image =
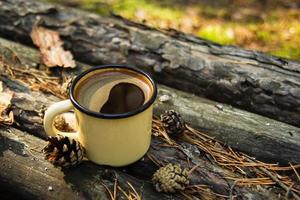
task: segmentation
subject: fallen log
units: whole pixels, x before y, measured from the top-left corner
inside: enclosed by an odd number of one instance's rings
[[[233,192],[232,189],[234,182],[227,177],[237,178],[242,177],[240,174],[214,164],[198,150],[196,146],[183,141],[177,141],[179,147],[168,146],[160,137],[153,137],[151,147],[146,156],[139,161],[129,166],[119,169],[94,165],[86,161],[80,166],[70,170],[60,171],[45,161],[41,150],[45,144],[45,142],[29,134],[46,137],[42,127],[42,116],[38,110],[55,102],[56,97],[38,92],[31,92],[25,85],[8,79],[4,77],[0,77],[1,81],[16,93],[13,102],[13,110],[16,117],[16,125],[13,125],[18,129],[0,126],[0,147],[1,151],[0,162],[0,186],[11,193],[26,198],[38,198],[65,199],[99,198],[105,195],[105,191],[101,183],[103,182],[113,189],[114,182],[114,178],[118,178],[119,184],[125,188],[128,180],[136,189],[143,199],[182,199],[178,194],[172,195],[168,195],[157,193],[149,182],[152,175],[158,167],[153,162],[150,158],[157,160],[163,164],[172,163],[178,163],[184,167],[191,168],[196,165],[199,166],[192,174],[191,179],[191,185],[200,185],[205,187],[205,191],[196,194],[196,196],[204,198],[208,196],[214,199],[228,198],[232,192],[237,199],[247,199],[249,195],[256,199],[272,199],[277,198],[276,187],[266,187],[262,186],[259,190],[253,187],[234,186]],[[48,191],[50,186],[54,191]],[[28,132],[20,131],[25,128]]]
[[[159,85],[159,94],[154,109],[155,114],[159,115],[166,110],[170,109],[174,109],[181,113],[185,120],[194,127],[212,136],[238,150],[246,153],[250,155],[269,162],[279,162],[286,165],[289,162],[296,163],[300,163],[300,129],[296,127],[264,117],[227,106],[174,89],[168,87],[163,85]],[[61,99],[53,96],[45,96],[39,92],[32,92],[22,84],[18,84],[5,77],[0,77],[0,79],[14,91],[16,91],[16,95],[14,99],[16,103],[15,110],[15,115],[17,120],[20,124],[18,128],[25,131],[31,131],[34,127],[39,129],[34,133],[42,137],[43,130],[42,126],[35,126],[36,123],[42,124],[42,119],[39,117],[40,111],[49,106],[52,102],[56,102]],[[18,69],[26,69],[29,71],[35,66],[39,66],[41,71],[45,69],[39,64],[39,57],[37,51],[19,44],[5,40],[0,38],[0,52],[2,52],[2,59],[9,63],[14,63],[16,58],[22,63],[17,65]],[[79,63],[76,70],[67,70],[62,72],[66,76],[71,74],[75,75],[91,66]],[[170,99],[162,102],[158,99],[165,94]],[[35,102],[32,102],[31,98],[35,98]]]
[[[173,146],[168,144],[160,137],[153,137],[151,147],[146,156],[139,161],[127,167],[118,169],[94,165],[86,161],[77,168],[61,171],[48,164],[43,158],[41,150],[45,142],[29,134],[45,138],[42,122],[42,112],[46,107],[60,99],[48,93],[30,90],[30,82],[26,82],[27,77],[36,73],[32,69],[37,65],[41,71],[45,68],[38,63],[37,51],[2,39],[0,49],[2,66],[0,79],[14,94],[12,109],[15,117],[14,127],[1,127],[0,147],[2,154],[0,158],[0,188],[4,188],[5,194],[20,196],[27,198],[38,198],[42,196],[53,199],[70,198],[80,199],[85,198],[92,199],[101,197],[106,194],[102,181],[111,189],[114,188],[114,182],[116,177],[121,187],[126,188],[128,181],[134,186],[143,199],[179,199],[184,198],[178,194],[168,195],[156,192],[150,182],[151,176],[158,167],[153,161],[159,162],[164,165],[168,163],[178,163],[182,166],[194,170],[191,176],[191,188],[202,188],[192,192],[188,190],[181,194],[200,198],[223,199],[227,198],[246,199],[250,196],[256,199],[271,199],[278,198],[277,193],[278,188],[266,186],[256,187],[244,187],[236,184],[235,179],[244,180],[253,176],[252,168],[241,166],[242,174],[217,165],[212,159],[196,146],[180,139]],[[193,96],[159,85],[160,92],[170,92],[171,97],[170,104],[175,99],[184,99],[184,95]],[[6,73],[5,66],[10,68],[14,74],[10,79]],[[216,103],[203,99],[197,103],[207,103],[212,106]],[[163,107],[167,104],[159,101],[156,104],[156,112],[158,107]],[[74,71],[64,71],[64,74],[75,74],[79,72]],[[80,65],[79,71],[83,70],[86,65]],[[17,75],[17,71],[22,73],[23,78]]]
[[[85,160],[80,166],[73,169],[67,169],[63,170],[56,168],[44,159],[44,155],[41,151],[46,144],[46,142],[25,132],[12,128],[0,126],[0,183],[1,191],[0,189],[1,198],[6,199],[6,195],[10,195],[14,199],[33,199],[103,199],[110,199],[108,194],[103,184],[112,189],[116,178],[119,184],[127,193],[129,187],[127,181],[137,188],[140,195],[144,199],[168,199],[166,195],[155,192],[154,189],[149,181],[138,179],[119,170],[103,166],[99,166]],[[125,198],[119,190],[118,196]],[[179,199],[176,195],[172,195],[174,199]]]
[[[188,35],[172,31],[158,31],[143,25],[134,23],[118,17],[104,17],[73,9],[31,0],[6,0],[1,2],[0,11],[0,35],[24,43],[32,45],[29,34],[33,25],[42,25],[59,32],[66,44],[65,46],[72,51],[78,60],[95,65],[103,63],[127,63],[141,68],[151,73],[161,83],[182,90],[236,106],[240,108],[276,119],[300,127],[300,63],[253,51],[249,51],[230,46],[223,46]]]
[[[151,160],[147,156],[134,164],[125,168],[112,168],[93,164],[87,161],[75,168],[62,170],[54,167],[45,160],[41,150],[46,142],[27,133],[16,129],[0,126],[0,179],[1,195],[4,199],[8,195],[14,198],[19,197],[25,199],[109,199],[104,184],[109,188],[113,190],[115,180],[118,179],[118,185],[128,191],[129,189],[127,182],[133,185],[142,199],[182,199],[183,197],[178,194],[170,195],[156,192],[149,179],[157,168]],[[217,199],[224,199],[230,193],[233,182],[226,180],[225,176],[237,175],[230,171],[211,164],[205,158],[201,158],[196,152],[191,152],[191,150],[196,148],[192,145],[181,143],[188,155],[191,163],[201,165],[191,176],[192,185],[198,185],[207,186],[206,191],[201,192],[195,196],[204,198]],[[179,163],[185,167],[189,166],[185,154],[177,149],[172,147],[165,147],[162,140],[154,137],[148,154],[156,158],[165,163]],[[259,190],[254,187],[247,187],[235,186],[234,191],[234,196],[238,199],[247,199],[249,195],[256,199],[272,199],[277,198],[277,191],[276,187],[266,187],[262,186]],[[123,196],[119,190],[118,197]]]

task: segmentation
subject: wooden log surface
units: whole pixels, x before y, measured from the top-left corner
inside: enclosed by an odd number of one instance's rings
[[[119,185],[127,191],[129,190],[127,181],[133,185],[143,199],[184,199],[180,194],[169,195],[156,192],[150,181],[152,175],[158,168],[149,157],[155,158],[164,164],[171,163],[178,163],[189,169],[195,166],[199,166],[191,175],[191,185],[200,185],[207,188],[194,196],[204,199],[225,199],[233,196],[237,199],[246,199],[250,197],[254,199],[280,199],[279,193],[285,193],[275,186],[246,187],[235,185],[234,181],[227,177],[241,178],[245,176],[220,166],[215,163],[194,145],[181,140],[176,141],[179,146],[177,148],[168,145],[159,137],[153,136],[151,146],[146,156],[132,165],[122,168],[113,168],[95,165],[87,161],[75,168],[62,171],[54,167],[44,160],[41,150],[45,143],[41,138],[45,138],[42,122],[42,110],[61,99],[50,94],[31,90],[24,80],[15,77],[11,77],[1,68],[0,80],[4,83],[4,87],[14,92],[12,111],[14,112],[15,122],[11,127],[0,125],[0,191],[11,198],[40,199],[108,199],[103,183],[112,189],[116,178]],[[22,71],[26,75],[35,66],[44,71],[44,66],[38,64],[38,51],[2,39],[0,47],[2,65],[8,65]],[[159,107],[168,108],[166,105],[177,108],[174,99],[184,99],[177,102],[185,102],[185,95],[190,95],[159,85],[160,92],[169,92],[168,96],[174,94],[168,104],[157,102],[155,112],[160,114]],[[214,108],[215,103],[196,97],[198,103]],[[73,71],[63,71],[63,74],[76,74],[78,70]],[[82,70],[89,66],[79,64],[78,71]],[[206,106],[199,106],[203,110]],[[118,191],[119,196],[123,195]],[[187,112],[191,112],[190,107]]]
[[[298,126],[300,126],[300,63],[253,51],[249,51],[230,46],[223,46],[174,31],[160,31],[116,17],[103,17],[93,14],[73,9],[30,0],[5,0],[0,2],[0,35],[24,43],[32,45],[29,34],[33,25],[42,25],[59,32],[64,39],[66,48],[70,49],[78,60],[95,65],[106,63],[127,63],[143,69],[153,74],[157,81],[166,85],[185,91],[210,98],[217,101],[227,103],[263,115]]]
[[[250,155],[269,162],[279,162],[286,165],[289,162],[296,163],[300,163],[300,128],[296,127],[264,117],[228,106],[221,104],[159,84],[158,86],[159,94],[155,104],[154,111],[157,116],[166,110],[170,109],[174,109],[181,113],[185,120],[194,127],[212,136],[238,150],[246,153]],[[16,119],[20,118],[22,123],[18,128],[29,132],[34,126],[35,122],[41,123],[41,119],[38,117],[40,109],[41,110],[49,105],[41,93],[31,93],[28,96],[29,89],[21,86],[18,86],[8,79],[3,80],[10,86],[14,86],[13,90],[17,92],[15,99],[16,103],[15,111]],[[6,62],[13,63],[16,56],[22,64],[18,67],[22,68],[38,66],[43,70],[42,66],[39,63],[39,53],[35,50],[13,42],[4,39],[0,39],[0,52],[6,57],[2,57]],[[72,74],[75,75],[91,66],[78,63],[78,69],[62,71],[65,76]],[[167,95],[170,99],[162,103],[159,99],[163,95]],[[50,102],[60,101],[57,97],[50,96]],[[41,125],[35,133],[43,133],[43,127]],[[30,98],[34,96],[35,102],[32,104]],[[19,91],[27,91],[24,93],[19,93]],[[28,105],[31,105],[28,111]],[[36,104],[42,107],[36,106]]]
[[[184,199],[179,194],[171,195],[156,192],[150,181],[151,176],[157,168],[147,156],[136,163],[125,168],[113,168],[95,165],[88,161],[84,161],[82,164],[75,168],[63,170],[54,167],[45,160],[41,151],[46,142],[18,129],[0,126],[0,177],[1,197],[5,198],[8,193],[12,198],[21,197],[24,199],[109,199],[106,191],[102,183],[112,189],[116,178],[119,184],[123,189],[128,190],[127,182],[130,182],[135,188],[143,199]],[[193,165],[200,164],[202,165],[195,171],[191,177],[192,184],[198,184],[205,185],[209,188],[208,193],[199,194],[205,199],[205,195],[209,195],[209,190],[228,197],[233,182],[229,181],[224,178],[234,174],[232,172],[213,165],[194,151],[196,147],[184,143],[180,143],[186,152],[190,152],[186,155],[172,147],[165,147],[160,139],[154,137],[148,154],[153,155],[162,162],[167,163],[179,163],[185,167],[189,166],[186,160],[188,154],[190,161]],[[277,191],[276,187],[262,187],[258,189],[255,187],[244,187],[236,186],[233,191],[237,198],[235,199],[246,199],[250,196],[256,199],[272,199],[277,198]],[[216,196],[212,196],[213,199],[223,199],[220,197]],[[118,191],[118,196],[122,196]],[[53,190],[49,189],[50,186]]]
[[[120,186],[127,191],[128,189],[127,181],[137,188],[140,194],[143,199],[168,199],[172,197],[174,199],[180,199],[177,195],[168,196],[155,192],[149,180],[142,180],[128,174],[123,171],[117,169],[96,165],[88,161],[84,161],[81,165],[73,169],[60,170],[60,168],[56,168],[44,159],[44,155],[41,151],[46,144],[46,142],[27,133],[17,129],[0,126],[0,187],[0,197],[5,199],[6,195],[10,194],[13,199],[104,199],[110,199],[106,190],[102,183],[111,188],[114,184],[116,178]],[[149,169],[152,163],[149,163]],[[118,192],[121,198],[120,192]]]
[[[178,163],[182,166],[190,169],[196,165],[200,165],[191,176],[191,185],[204,185],[208,187],[207,191],[200,195],[204,200],[209,193],[211,199],[222,199],[222,197],[211,194],[209,190],[225,197],[229,197],[231,192],[238,199],[246,199],[250,196],[256,199],[272,199],[277,198],[278,188],[261,186],[258,190],[256,186],[250,187],[235,186],[233,191],[230,190],[234,182],[224,177],[241,177],[241,175],[212,163],[207,157],[203,156],[200,150],[195,146],[183,141],[177,141],[180,146],[179,149],[167,145],[160,137],[153,137],[151,146],[146,156],[139,161],[131,165],[124,168],[113,168],[95,165],[87,161],[76,168],[62,171],[52,166],[44,160],[41,150],[45,142],[33,136],[44,137],[45,135],[42,126],[42,116],[40,113],[41,108],[45,107],[59,100],[52,95],[30,90],[27,86],[17,80],[13,81],[4,76],[0,76],[0,80],[15,93],[13,101],[13,111],[16,117],[14,127],[16,128],[0,126],[0,188],[4,188],[4,192],[8,192],[15,197],[21,196],[26,199],[38,198],[47,199],[94,199],[103,198],[107,194],[101,183],[103,182],[113,189],[114,179],[117,178],[121,187],[126,187],[126,183],[129,182],[136,188],[143,199],[183,199],[179,194],[171,195],[156,192],[151,184],[150,180],[152,175],[158,167],[149,158],[150,155],[164,164],[171,163]],[[49,186],[53,187],[53,191],[48,190]]]

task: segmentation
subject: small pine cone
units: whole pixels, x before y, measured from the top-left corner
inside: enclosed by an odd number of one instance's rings
[[[187,185],[189,184],[188,171],[187,169],[183,169],[177,164],[169,164],[163,167],[162,167],[155,172],[152,179],[153,182],[156,190],[159,192],[173,193],[179,190],[184,190]]]
[[[58,115],[60,116],[55,117],[54,123],[54,127],[59,130],[65,132],[70,132],[74,131],[72,127],[67,123],[62,115]]]
[[[180,114],[177,112],[173,110],[166,110],[165,113],[160,116],[164,128],[168,135],[176,137],[180,135],[186,129],[185,124],[185,123],[182,119]]]
[[[67,168],[78,165],[82,160],[84,156],[84,149],[79,142],[73,139],[69,139],[68,137],[58,135],[55,137],[49,137],[48,139],[48,143],[46,147],[44,147],[43,151],[45,154],[45,159],[52,163],[53,165],[62,167]]]

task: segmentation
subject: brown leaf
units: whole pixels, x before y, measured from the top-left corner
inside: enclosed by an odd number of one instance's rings
[[[13,92],[9,91],[8,89],[4,90],[3,88],[3,84],[0,80],[0,124],[3,124],[10,125],[14,122],[14,118],[13,113],[10,109],[12,97],[13,97]]]
[[[75,68],[76,66],[74,59],[73,61],[73,56],[70,51],[67,51],[62,48],[63,43],[59,37],[59,33],[45,28],[41,27],[34,26],[31,32],[31,37],[33,41],[34,44],[39,47],[41,53],[41,57],[42,61],[45,65],[49,67],[53,67],[58,66],[66,68],[70,67],[71,68]]]

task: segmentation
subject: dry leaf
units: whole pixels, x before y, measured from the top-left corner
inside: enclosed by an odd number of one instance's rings
[[[13,92],[12,92],[8,90],[4,90],[3,88],[3,84],[0,80],[0,124],[3,124],[10,125],[14,122],[14,118],[13,113],[14,112],[10,111],[11,101],[13,96]]]
[[[41,57],[42,61],[45,65],[49,67],[53,67],[58,66],[68,68],[68,67],[73,68],[77,67],[76,66],[73,56],[70,51],[67,51],[62,48],[63,43],[60,38],[58,33],[54,31],[41,27],[34,26],[31,32],[31,37],[33,41],[34,44],[39,47],[41,53]]]

